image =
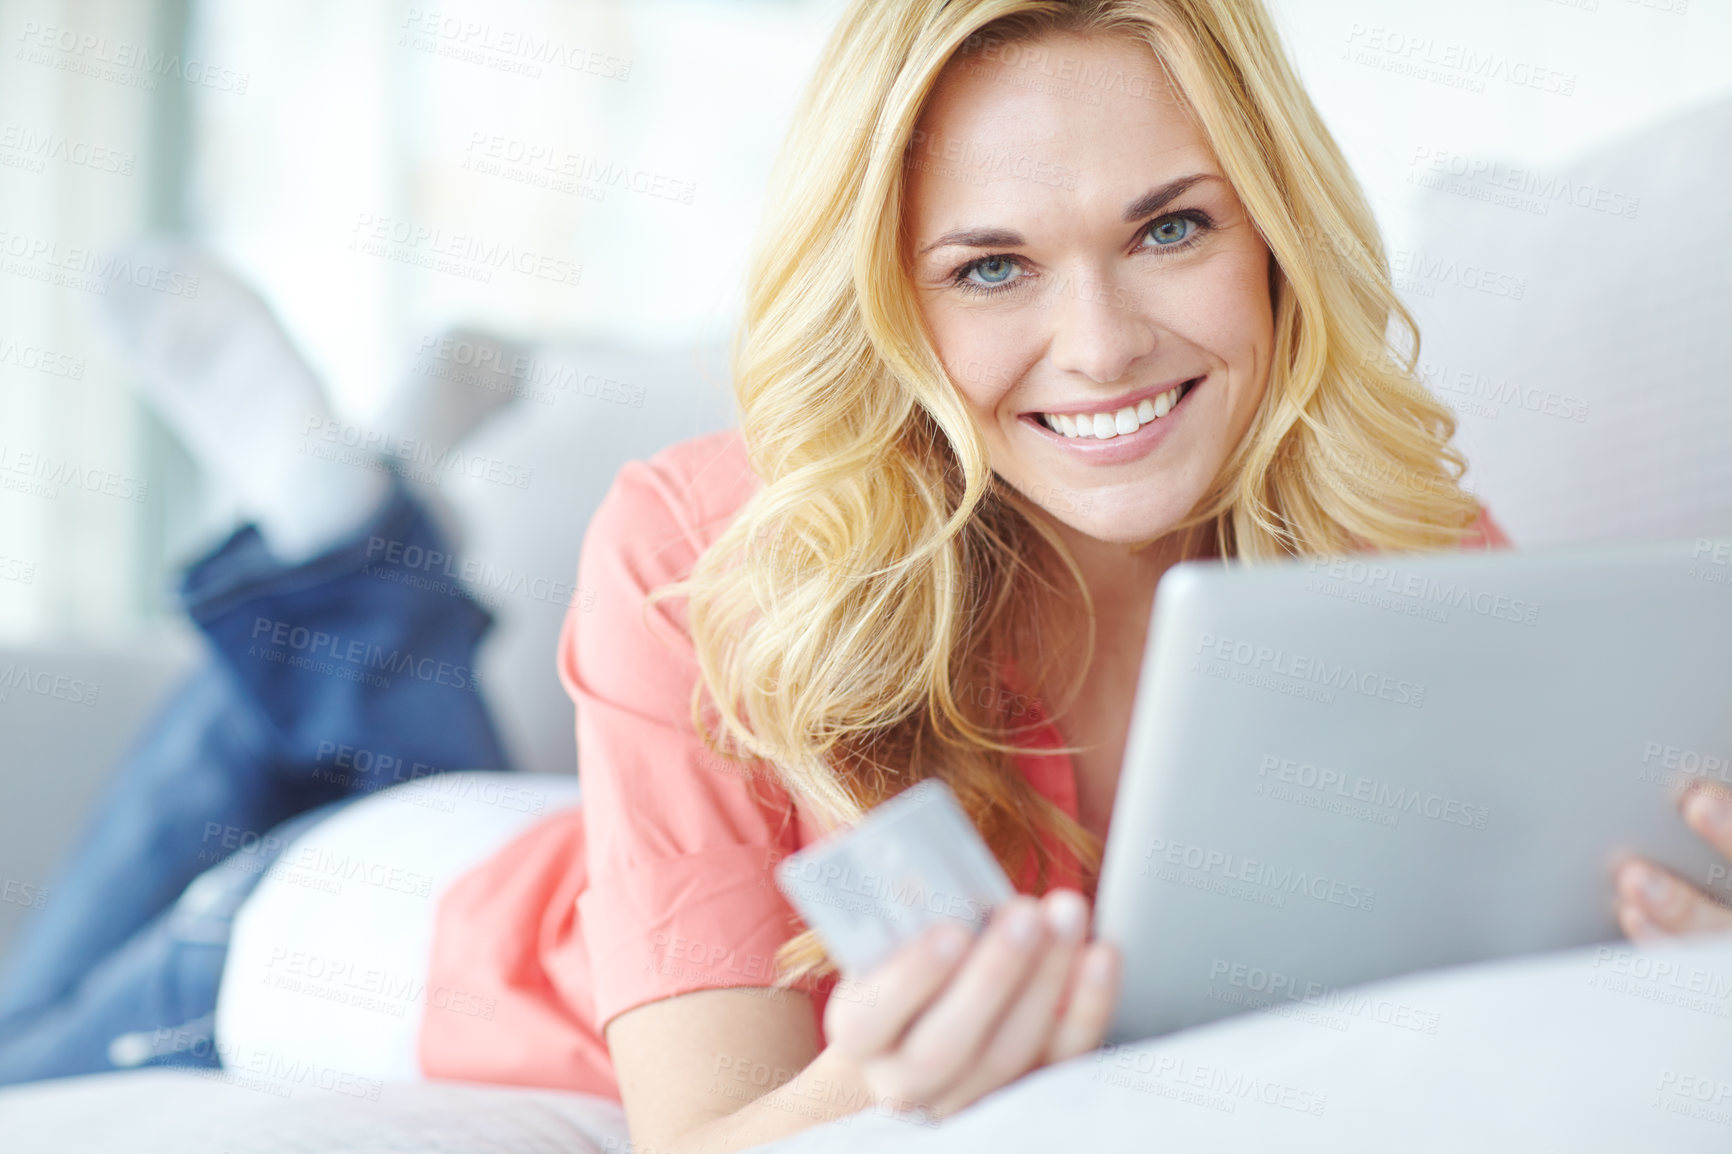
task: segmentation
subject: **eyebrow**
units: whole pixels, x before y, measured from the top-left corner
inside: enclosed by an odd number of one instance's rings
[[[1221,179],[1213,174],[1197,173],[1174,179],[1147,192],[1126,206],[1121,217],[1127,223],[1134,223],[1155,213],[1202,181]],[[919,257],[939,248],[953,246],[983,248],[1019,246],[1026,243],[1022,235],[1013,230],[964,228],[946,232],[914,254]]]

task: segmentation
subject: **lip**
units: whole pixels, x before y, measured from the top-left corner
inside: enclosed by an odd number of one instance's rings
[[[1078,401],[1071,407],[1050,407],[1038,410],[1029,410],[1019,415],[1025,417],[1046,413],[1070,415],[1081,413],[1114,413],[1126,407],[1133,407],[1145,399],[1151,399],[1189,381],[1200,381],[1208,374],[1200,374],[1141,388],[1116,397],[1098,401]]]
[[[1070,438],[1047,427],[1035,410],[1021,414],[1017,420],[1060,450],[1087,464],[1098,465],[1115,465],[1137,460],[1154,451],[1173,432],[1173,424],[1182,412],[1188,412],[1192,398],[1208,380],[1208,374],[1175,383],[1195,382],[1168,414],[1141,426],[1136,432],[1107,439],[1075,437]],[[1146,395],[1157,395],[1175,386],[1173,382],[1127,396],[1141,398]]]

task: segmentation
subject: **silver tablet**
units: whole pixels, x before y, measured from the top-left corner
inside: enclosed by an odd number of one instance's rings
[[[1727,865],[1684,825],[1675,800],[1693,779],[1732,785],[1732,540],[1701,539],[1664,545],[1383,555],[1230,568],[1206,561],[1175,566],[1160,581],[1095,907],[1095,933],[1123,949],[1125,979],[1110,1040],[1142,1038],[1252,1009],[1309,1014],[1343,1006],[1342,988],[1414,971],[1618,939],[1610,866],[1622,850],[1648,855],[1732,904]]]

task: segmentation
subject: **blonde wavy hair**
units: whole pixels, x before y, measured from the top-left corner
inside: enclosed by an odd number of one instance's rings
[[[1275,341],[1267,388],[1250,428],[1196,508],[1176,528],[1190,557],[1209,539],[1223,563],[1363,550],[1427,550],[1457,545],[1479,506],[1458,484],[1466,463],[1452,446],[1454,418],[1414,377],[1418,330],[1393,289],[1380,236],[1360,188],[1294,72],[1259,0],[855,0],[830,38],[777,162],[731,361],[745,446],[761,486],[686,579],[651,594],[684,597],[701,677],[692,697],[692,722],[707,744],[750,776],[767,773],[828,827],[852,824],[879,802],[929,776],[945,780],[1012,879],[1034,859],[1039,893],[1067,857],[1092,893],[1103,849],[1098,838],[1037,792],[1014,764],[1033,728],[1002,707],[1004,692],[1039,690],[1060,717],[1074,701],[1094,647],[1093,603],[1074,560],[1041,512],[993,474],[983,440],[921,323],[901,244],[906,155],[918,118],[943,69],[986,49],[1060,32],[1128,37],[1148,45],[1203,133],[1270,251]],[[835,970],[809,928],[786,942],[774,959],[781,987]],[[1081,655],[1047,642],[1082,635]]]

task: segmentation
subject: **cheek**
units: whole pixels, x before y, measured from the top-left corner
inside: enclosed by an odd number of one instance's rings
[[[1022,377],[1035,355],[1030,326],[1017,322],[1008,311],[997,313],[987,310],[946,309],[942,305],[929,310],[927,319],[941,362],[969,406],[979,414],[991,415],[1008,390]]]
[[[1272,343],[1273,323],[1264,258],[1256,254],[1235,252],[1194,270],[1191,276],[1170,278],[1155,309],[1174,333],[1226,364],[1232,373],[1248,373],[1267,358],[1265,351]]]

